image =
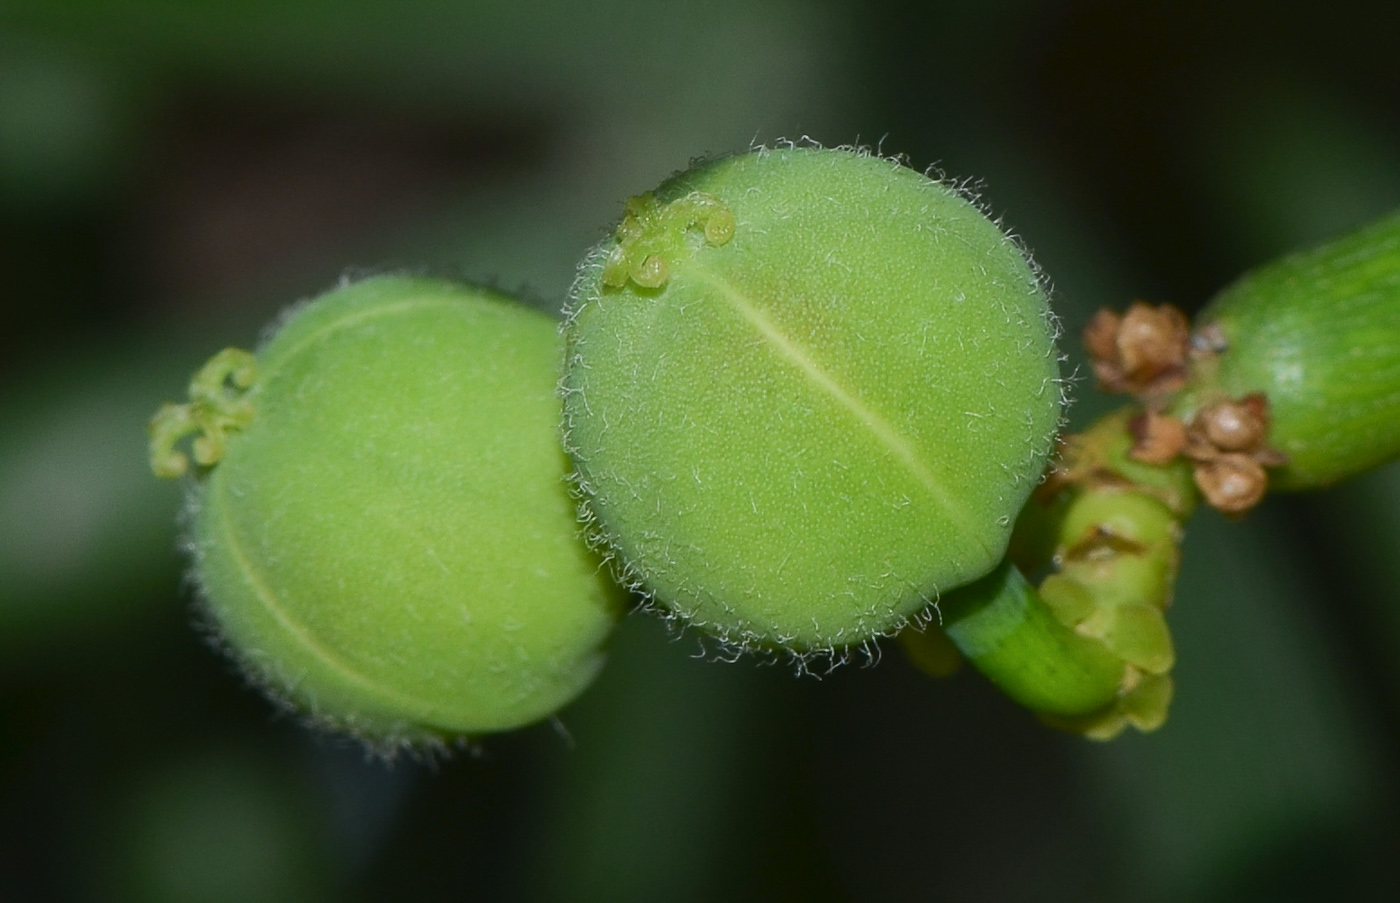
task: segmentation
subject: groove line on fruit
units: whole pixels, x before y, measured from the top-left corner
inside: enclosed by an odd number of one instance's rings
[[[241,540],[229,521],[225,506],[220,506],[220,522],[228,541],[228,548],[236,560],[243,575],[266,610],[313,656],[352,682],[364,687],[376,696],[393,704],[412,708],[420,712],[432,710],[432,706],[419,699],[405,695],[377,684],[336,657],[310,636],[306,627],[287,614],[275,593],[260,576],[245,553]]]
[[[905,438],[880,414],[866,405],[823,369],[802,345],[788,336],[751,301],[723,277],[716,276],[697,266],[686,267],[686,273],[713,288],[724,300],[765,338],[778,354],[802,371],[818,389],[829,396],[873,434],[879,442],[903,465],[941,509],[961,528],[976,536],[979,531],[972,529],[965,512],[950,499],[933,470],[923,461]]]
[[[426,299],[414,299],[390,305],[380,305],[372,306],[357,314],[345,317],[308,335],[286,352],[280,355],[278,361],[262,370],[258,380],[250,390],[250,394],[266,384],[280,369],[281,364],[294,358],[309,346],[330,336],[357,326],[365,322],[407,309],[441,307],[462,307],[458,301],[449,297]]]

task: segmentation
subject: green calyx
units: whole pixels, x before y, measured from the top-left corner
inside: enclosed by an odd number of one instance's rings
[[[1061,458],[1018,521],[1006,569],[1041,575],[1036,589],[1016,573],[956,592],[944,600],[948,639],[998,686],[1055,726],[1107,740],[1130,725],[1146,732],[1163,724],[1172,694],[1173,646],[1164,616],[1176,576],[1183,523],[1201,498],[1228,515],[1240,516],[1262,498],[1266,485],[1283,490],[1320,488],[1400,454],[1400,213],[1356,233],[1256,270],[1222,292],[1196,322],[1188,354],[1181,315],[1137,304],[1125,317],[1101,313],[1085,336],[1101,381],[1139,395],[1145,406],[1108,415],[1080,435],[1065,438]],[[1120,676],[1110,692],[1092,678],[1107,653]],[[947,673],[948,662],[911,643],[930,673]],[[1182,323],[1178,336],[1169,327],[1174,319]]]
[[[1044,466],[1059,416],[1060,390],[1053,324],[1039,279],[1016,244],[956,191],[893,162],[853,151],[791,148],[758,151],[697,166],[631,203],[620,228],[587,259],[573,290],[563,388],[566,434],[595,538],[617,561],[623,574],[674,615],[734,646],[804,654],[864,643],[920,616],[938,594],[987,574],[1001,559],[1016,515]]]
[[[959,652],[1011,698],[1040,715],[1047,723],[1097,739],[1111,739],[1129,725],[1141,731],[1153,731],[1165,721],[1172,694],[1171,670],[1176,657],[1164,613],[1170,603],[1178,566],[1183,522],[1196,504],[1189,469],[1182,460],[1160,467],[1131,459],[1130,412],[1117,412],[1071,439],[1047,483],[1021,514],[1007,560],[994,575],[945,596],[939,604],[945,633]],[[922,659],[937,667],[920,666],[937,675],[949,671],[945,663],[925,653]],[[1043,574],[1036,588],[1023,574]]]
[[[1097,739],[1111,739],[1129,725],[1143,731],[1156,730],[1165,720],[1172,693],[1171,670],[1176,659],[1165,617],[1179,558],[1180,524],[1159,500],[1139,493],[1110,490],[1080,493],[1067,507],[1055,570],[1034,588],[1008,559],[994,575],[947,595],[940,603],[945,633],[962,655],[1011,698],[1040,715],[1047,723]]]
[[[1287,463],[1270,471],[1270,487],[1285,490],[1301,490],[1326,486],[1400,455],[1400,216],[1398,212],[1374,224],[1315,249],[1288,257],[1249,273],[1220,293],[1197,319],[1191,381],[1174,407],[1184,418],[1222,398],[1239,398],[1258,391],[1266,396],[1271,420],[1269,443],[1287,456]]]
[[[339,289],[293,310],[257,355],[257,378],[236,401],[236,410],[257,412],[226,435],[219,461],[191,485],[193,568],[209,619],[223,643],[259,685],[320,723],[357,734],[382,750],[510,729],[548,716],[583,690],[598,672],[620,601],[579,538],[564,456],[558,444],[558,333],[552,319],[485,290],[420,279],[378,278]],[[206,388],[229,359],[207,370],[195,381]]]

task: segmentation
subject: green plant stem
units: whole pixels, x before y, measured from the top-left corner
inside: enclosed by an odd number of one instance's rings
[[[1170,601],[1178,566],[1181,525],[1197,500],[1185,462],[1149,466],[1130,457],[1132,410],[1107,415],[1082,434],[1069,438],[1051,478],[1019,518],[1008,558],[986,578],[944,595],[939,605],[945,637],[972,664],[1013,699],[1055,726],[1098,739],[1112,738],[1129,725],[1148,732],[1164,723],[1172,692],[1170,672],[1176,658],[1163,613]],[[933,675],[949,673],[948,656],[938,654],[936,641],[910,634],[901,638],[915,663]],[[1037,588],[1026,575],[1043,574]]]
[[[1364,228],[1250,271],[1218,294],[1195,321],[1196,349],[1187,386],[1172,404],[1172,412],[1186,420],[1214,401],[1259,392],[1268,399],[1271,420],[1269,443],[1288,457],[1285,465],[1270,469],[1270,491],[1296,491],[1323,488],[1400,456],[1400,210]]]
[[[973,665],[1015,701],[1038,713],[1071,716],[1087,715],[1110,705],[1117,696],[1123,673],[1123,662],[1097,642],[1085,638],[1063,625],[1017,568],[1006,560],[988,576],[945,596],[940,602],[946,636]]]

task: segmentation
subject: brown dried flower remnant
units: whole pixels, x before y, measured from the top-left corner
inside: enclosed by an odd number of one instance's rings
[[[1200,412],[1193,424],[1197,435],[1222,451],[1233,452],[1254,452],[1264,449],[1269,427],[1268,401],[1262,393],[1253,393],[1235,401],[1228,400],[1214,404]]]
[[[1196,484],[1210,505],[1225,514],[1232,516],[1241,516],[1260,502],[1264,496],[1267,488],[1267,475],[1263,467],[1248,455],[1227,452],[1207,461],[1198,462],[1193,473]]]
[[[1240,516],[1258,504],[1267,489],[1266,466],[1277,466],[1287,462],[1287,456],[1267,445],[1269,414],[1267,397],[1260,393],[1253,393],[1239,399],[1219,401],[1199,411],[1188,428],[1184,454],[1195,462],[1194,479],[1209,504],[1228,515]]]
[[[1224,399],[1202,409],[1187,424],[1177,417],[1148,409],[1133,417],[1128,426],[1134,443],[1127,453],[1133,460],[1163,466],[1182,454],[1193,463],[1193,481],[1211,506],[1230,516],[1240,516],[1258,504],[1266,492],[1268,479],[1264,468],[1287,463],[1287,457],[1267,444],[1270,419],[1267,398],[1259,392],[1237,399]]]
[[[1187,428],[1180,419],[1148,409],[1130,420],[1129,426],[1134,442],[1128,453],[1132,459],[1152,464],[1164,464],[1172,460],[1187,447]]]
[[[1136,300],[1123,315],[1106,308],[1099,309],[1086,328],[1083,337],[1095,374],[1105,391],[1126,393],[1146,400],[1159,399],[1180,389],[1184,383],[1189,342],[1189,321],[1179,309],[1169,304],[1154,306]]]

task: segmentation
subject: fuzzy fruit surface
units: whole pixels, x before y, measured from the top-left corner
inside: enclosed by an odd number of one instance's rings
[[[559,339],[552,319],[485,291],[425,280],[377,278],[335,291],[293,311],[257,356],[258,378],[247,393],[254,415],[196,489],[192,540],[198,582],[223,638],[256,680],[324,723],[376,740],[409,741],[509,729],[547,716],[578,694],[595,677],[616,612],[616,600],[580,539],[566,481],[566,460],[557,440]]]
[[[632,577],[672,611],[733,645],[807,651],[858,644],[898,627],[943,591],[986,575],[1002,558],[1014,518],[1043,470],[1062,404],[1053,323],[1041,283],[1017,245],[957,191],[886,159],[846,150],[763,149],[698,166],[631,203],[619,232],[588,257],[573,290],[564,391],[566,442],[575,459],[592,527]]]

